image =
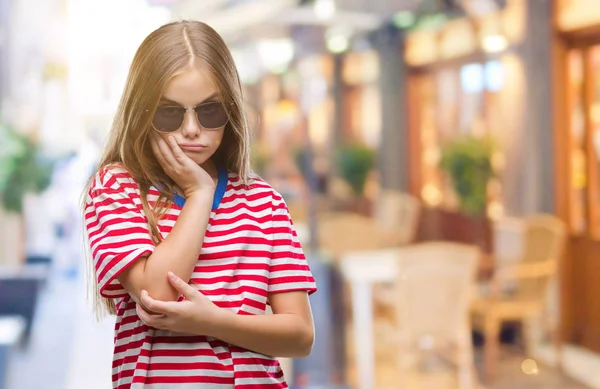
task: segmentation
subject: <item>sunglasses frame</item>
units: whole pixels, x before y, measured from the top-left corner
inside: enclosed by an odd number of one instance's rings
[[[185,121],[185,115],[189,110],[193,110],[195,119],[199,126],[207,130],[216,130],[226,125],[229,121],[229,116],[226,110],[227,117],[227,121],[221,126],[212,128],[206,127],[201,123],[195,110],[199,107],[210,104],[220,104],[225,110],[225,104],[221,102],[217,101],[207,101],[199,104],[195,106],[167,105],[160,106],[155,109],[154,112],[151,123],[152,128],[156,131],[162,133],[172,133],[180,130],[183,125]],[[154,116],[159,108],[163,107],[168,107],[183,108],[185,111],[181,123],[177,129],[170,131],[166,131],[158,129],[154,124]],[[232,102],[228,103],[229,106],[233,106],[236,104]],[[149,112],[149,109],[144,111]]]

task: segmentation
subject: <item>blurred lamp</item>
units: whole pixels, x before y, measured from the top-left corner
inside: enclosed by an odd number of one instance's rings
[[[284,73],[294,56],[294,46],[292,40],[288,38],[284,38],[280,39],[266,40],[260,41],[257,45],[257,49],[263,64],[265,68],[274,73],[279,74]]]
[[[317,18],[321,20],[326,20],[331,19],[334,15],[336,11],[336,6],[334,0],[315,0],[314,5],[314,11]]]
[[[349,47],[349,41],[347,37],[342,35],[335,35],[328,38],[326,44],[329,51],[335,54],[344,53]]]
[[[482,44],[483,50],[489,53],[496,53],[504,51],[508,46],[508,42],[507,38],[503,35],[499,34],[492,35],[484,36]]]
[[[350,41],[351,31],[348,29],[340,26],[336,26],[328,29],[325,34],[326,46],[328,50],[332,53],[337,54],[342,53],[348,50],[350,46]]]
[[[522,363],[521,367],[523,372],[524,373],[528,375],[533,375],[538,373],[538,368],[537,364],[534,360],[530,359],[525,359]]]

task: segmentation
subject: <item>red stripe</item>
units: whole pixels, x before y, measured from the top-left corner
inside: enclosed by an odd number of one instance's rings
[[[226,240],[211,242],[204,242],[202,248],[208,248],[224,246],[236,244],[243,244],[251,246],[252,245],[271,245],[271,241],[265,238],[253,237],[237,237]]]
[[[147,384],[163,384],[186,383],[195,383],[218,384],[232,384],[234,379],[226,377],[209,377],[193,376],[189,377],[181,376],[177,377],[163,376],[157,377],[148,377],[143,381]]]
[[[211,226],[217,226],[228,225],[230,224],[251,221],[258,223],[262,223],[269,224],[272,220],[272,216],[266,216],[259,218],[246,214],[240,214],[242,215],[237,215],[231,218],[221,218],[212,221]]]
[[[241,280],[249,281],[266,283],[268,280],[268,276],[263,276],[252,274],[244,274],[243,276],[239,275],[223,276],[212,276],[212,275],[208,278],[204,278],[194,277],[190,280],[195,283],[204,285],[225,284],[243,281]],[[204,267],[197,266],[194,271],[196,273],[207,273]]]

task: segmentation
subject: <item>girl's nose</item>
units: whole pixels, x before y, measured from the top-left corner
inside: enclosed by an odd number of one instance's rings
[[[196,112],[192,109],[187,109],[184,117],[184,121],[182,125],[182,132],[184,136],[189,138],[193,138],[197,137],[200,133],[201,127],[196,116]]]

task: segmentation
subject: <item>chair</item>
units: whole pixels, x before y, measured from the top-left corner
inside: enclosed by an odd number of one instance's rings
[[[477,387],[477,382],[474,365],[469,311],[476,279],[476,270],[481,253],[477,247],[465,244],[446,242],[428,242],[405,246],[398,251],[398,278],[394,285],[395,298],[392,302],[396,315],[395,338],[397,346],[398,364],[402,382],[397,387],[411,389],[416,387],[410,384],[411,371],[426,361],[424,357],[438,357],[457,366],[459,389],[469,389]]]
[[[384,232],[381,227],[377,224],[373,218],[350,212],[334,212],[330,213],[323,213],[319,215],[317,228],[319,244],[322,251],[330,255],[334,258],[340,258],[343,253],[350,252],[368,250],[373,250],[388,247],[388,242]]]
[[[384,246],[393,247],[403,246],[414,242],[417,234],[419,220],[421,213],[421,204],[419,199],[407,193],[391,190],[384,190],[379,194],[378,201],[374,204],[373,215],[376,224],[381,231],[383,244]],[[373,287],[373,291],[376,316],[381,317],[389,317],[390,315],[386,301],[389,301],[389,296],[392,292],[390,285],[380,284]]]
[[[349,212],[320,213],[318,222],[319,244],[326,251],[337,257],[346,252],[395,247],[411,243],[415,240],[420,212],[420,203],[418,199],[406,193],[384,190],[380,195],[378,201],[374,204],[372,217]]]
[[[421,203],[417,198],[407,193],[391,190],[383,190],[379,196],[378,200],[374,206],[373,216],[379,226],[386,235],[390,246],[399,246],[408,244],[413,242],[416,237],[421,209]]]
[[[474,327],[480,329],[485,336],[484,355],[485,378],[489,380],[493,378],[496,370],[499,348],[498,338],[502,323],[509,321],[521,322],[524,332],[526,353],[531,354],[533,343],[533,320],[544,317],[546,300],[550,286],[556,275],[560,256],[562,255],[566,239],[566,227],[560,219],[551,215],[535,215],[525,219],[523,225],[523,252],[520,260],[500,266],[495,270],[487,295],[480,296],[474,302],[471,310]],[[558,326],[554,325],[554,343],[560,360],[560,347],[558,337]]]

